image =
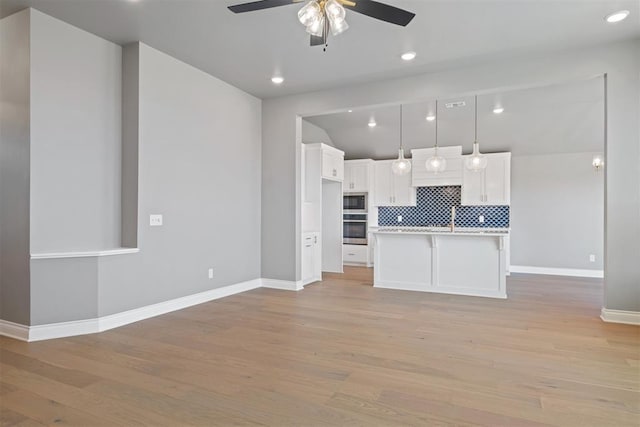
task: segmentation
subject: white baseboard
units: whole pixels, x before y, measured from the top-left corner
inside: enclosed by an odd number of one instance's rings
[[[101,332],[114,328],[178,310],[210,301],[261,287],[263,279],[256,279],[223,287],[147,306],[97,318],[41,325],[27,326],[18,324],[4,320],[0,320],[0,335],[2,335],[29,342]]]
[[[101,317],[97,319],[99,324],[99,331],[103,331],[157,316],[214,300],[243,292],[261,287],[261,278],[248,281],[207,291],[139,308]]]
[[[604,274],[603,270],[574,269],[564,268],[539,267],[531,266],[523,266],[511,265],[509,269],[509,273],[525,273],[529,274],[552,275],[565,276],[599,278],[603,278]]]
[[[29,335],[29,327],[24,325],[0,319],[0,335],[5,336],[23,341],[28,341]]]
[[[601,313],[601,319],[606,322],[615,323],[629,324],[634,325],[640,325],[640,312],[634,311],[630,311],[614,310],[610,309],[602,308]]]
[[[304,286],[302,281],[290,281],[275,279],[271,279],[261,278],[262,287],[274,289],[286,290],[297,291],[302,290]]]

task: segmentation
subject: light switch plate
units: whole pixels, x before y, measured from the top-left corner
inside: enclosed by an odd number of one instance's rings
[[[399,222],[399,223],[403,221],[403,217],[400,215],[398,215],[397,218],[397,222]]]
[[[163,224],[163,216],[160,214],[151,214],[150,217],[150,226],[162,226]]]
[[[484,223],[485,219],[484,215],[479,215],[478,218],[478,222],[480,223]]]

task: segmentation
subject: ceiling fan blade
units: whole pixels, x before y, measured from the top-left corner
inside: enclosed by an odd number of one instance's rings
[[[247,3],[233,5],[228,7],[228,9],[235,13],[241,13],[259,10],[276,7],[282,6],[290,4],[297,2],[296,0],[260,0]]]
[[[354,0],[356,4],[353,6],[345,5],[350,9],[354,11],[376,19],[402,26],[408,25],[415,16],[415,14],[402,9],[372,0]]]

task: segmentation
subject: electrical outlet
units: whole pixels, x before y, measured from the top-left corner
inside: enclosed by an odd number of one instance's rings
[[[214,274],[213,269],[214,268],[209,268],[208,271],[208,278],[211,279],[212,279]]]
[[[398,215],[397,218],[397,222],[399,223],[403,221],[403,217],[400,215]]]
[[[596,257],[595,254],[590,254],[589,256],[589,260],[590,262],[594,262],[596,261]]]
[[[151,215],[150,216],[150,226],[162,226],[163,224],[163,216],[160,214],[153,214]]]
[[[478,222],[480,223],[484,223],[485,219],[484,215],[479,215],[478,218]]]

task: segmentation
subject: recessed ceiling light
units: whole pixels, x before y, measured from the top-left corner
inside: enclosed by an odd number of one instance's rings
[[[413,60],[416,56],[416,53],[411,51],[412,52],[407,52],[401,55],[401,58],[405,61],[409,61]]]
[[[376,126],[378,124],[373,120],[371,120],[368,124],[368,126],[372,128]]]
[[[428,115],[427,117],[426,115],[426,120],[429,121],[434,121],[436,117],[434,116],[436,115]]]
[[[284,78],[280,76],[275,76],[271,78],[271,80],[274,84],[278,84],[278,85],[283,83],[284,82]]]
[[[610,14],[605,17],[605,20],[609,23],[616,23],[621,21],[627,18],[631,11],[627,10],[622,10]]]
[[[354,110],[350,109],[349,108],[348,113],[352,113],[353,111]]]
[[[501,107],[497,107],[493,109],[493,113],[496,114],[501,114],[504,110],[505,109]]]

